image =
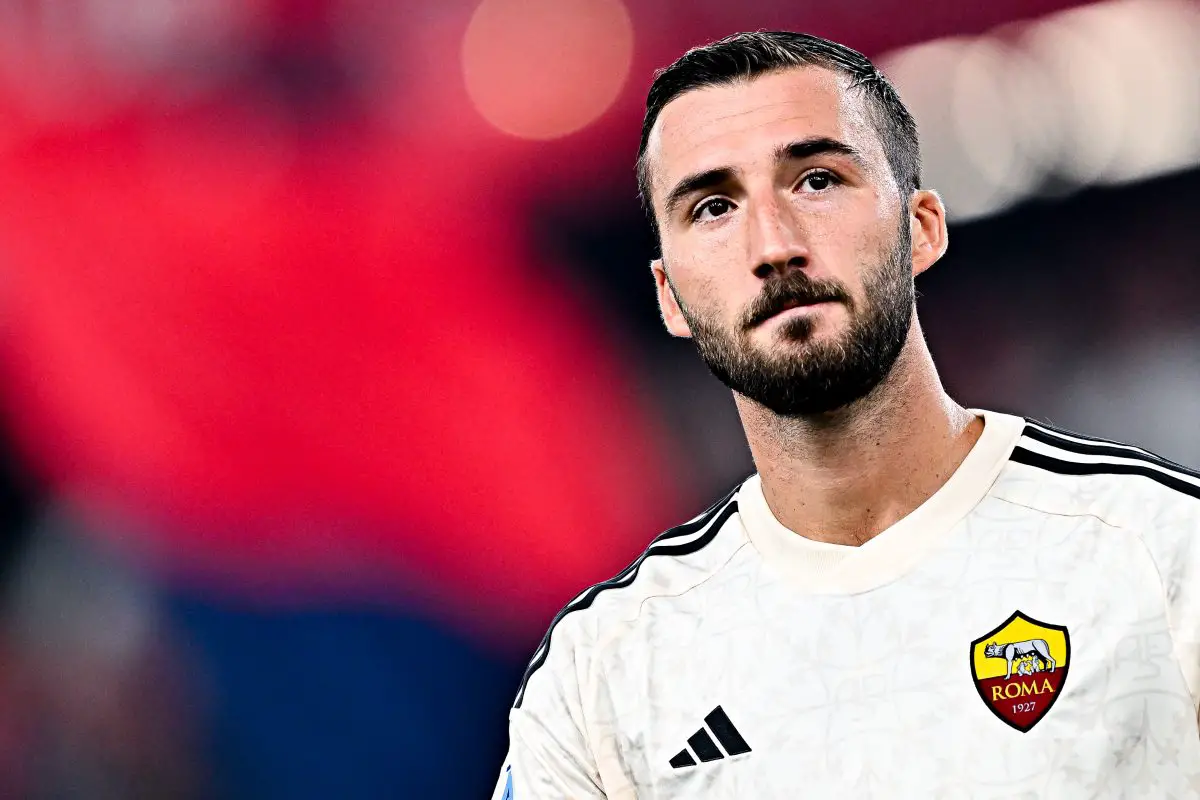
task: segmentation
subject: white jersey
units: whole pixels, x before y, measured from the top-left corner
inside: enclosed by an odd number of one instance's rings
[[[557,616],[529,666],[510,716],[510,751],[494,796],[498,800],[856,797],[989,798],[1200,797],[1200,476],[1137,448],[1091,439],[1011,416],[981,411],[986,423],[980,440],[945,485],[912,513],[859,548],[816,547],[775,520],[755,475],[701,516],[659,537],[625,572],[580,594]]]

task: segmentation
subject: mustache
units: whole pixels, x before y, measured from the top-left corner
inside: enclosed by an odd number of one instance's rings
[[[793,305],[807,305],[822,302],[840,302],[852,307],[852,303],[849,293],[841,282],[831,278],[813,279],[802,271],[794,270],[782,277],[771,279],[764,284],[763,291],[749,306],[744,313],[742,323],[743,330],[748,330],[761,324],[776,314]]]

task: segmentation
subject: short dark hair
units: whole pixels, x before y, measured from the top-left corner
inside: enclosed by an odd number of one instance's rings
[[[648,94],[637,162],[637,176],[641,202],[658,243],[659,231],[650,196],[650,184],[645,155],[652,128],[666,105],[684,93],[708,86],[727,84],[791,67],[812,66],[828,69],[848,76],[852,87],[865,93],[869,116],[879,136],[890,168],[901,192],[907,196],[920,187],[920,154],[916,123],[893,86],[871,61],[857,51],[832,41],[808,34],[782,31],[758,31],[735,34],[712,43],[691,49],[671,65],[657,72]]]

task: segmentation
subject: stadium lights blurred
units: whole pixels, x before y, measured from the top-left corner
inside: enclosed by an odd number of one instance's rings
[[[495,128],[521,138],[540,140],[559,138],[583,128],[604,113],[616,99],[629,71],[633,50],[633,29],[630,16],[621,0],[485,0],[477,7],[464,37],[462,59],[467,90],[476,109]]]
[[[1184,0],[1115,0],[1060,12],[1030,23],[1002,26],[983,36],[939,39],[892,52],[877,61],[912,109],[920,127],[926,161],[924,183],[941,191],[953,220],[962,221],[994,214],[1041,191],[1137,181],[1200,165],[1200,5]]]

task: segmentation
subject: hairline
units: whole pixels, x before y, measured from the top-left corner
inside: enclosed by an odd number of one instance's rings
[[[763,77],[794,70],[809,69],[821,69],[841,77],[845,92],[857,90],[863,95],[864,109],[872,129],[883,153],[885,163],[902,197],[906,194],[900,175],[895,174],[887,149],[884,134],[876,117],[879,110],[872,108],[876,105],[864,91],[865,79],[856,77],[835,63],[827,63],[821,60],[814,60],[808,62],[778,65],[752,73],[737,73],[690,87],[676,94],[658,109],[653,125],[647,133],[636,161],[635,167],[640,196],[644,205],[649,211],[660,240],[661,233],[651,195],[652,183],[648,158],[651,143],[656,131],[660,131],[660,122],[667,107],[685,95],[708,88],[732,86],[740,82],[749,84]]]

